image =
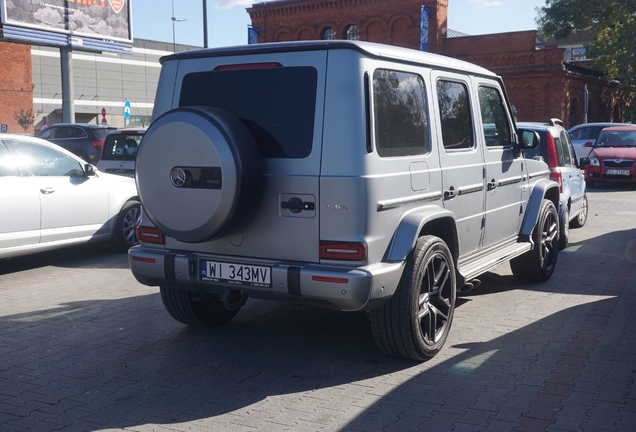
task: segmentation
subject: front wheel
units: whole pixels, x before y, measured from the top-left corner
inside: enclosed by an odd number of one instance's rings
[[[391,299],[378,309],[371,311],[370,317],[374,338],[379,348],[387,354],[411,360],[424,361],[433,357],[440,351],[448,336],[453,319],[456,296],[456,279],[454,262],[450,251],[444,241],[434,236],[420,237],[409,257],[402,278],[396,291]]]
[[[552,275],[556,266],[559,248],[559,220],[558,213],[555,206],[551,201],[544,199],[542,203],[537,222],[532,235],[534,245],[533,249],[520,256],[515,258],[510,261],[511,270],[515,277],[533,282],[543,282],[549,279]]]
[[[232,320],[238,312],[239,308],[232,310],[226,309],[223,302],[216,296],[209,294],[198,293],[165,286],[160,287],[161,297],[165,308],[168,312],[176,321],[195,327],[215,327],[226,323]]]

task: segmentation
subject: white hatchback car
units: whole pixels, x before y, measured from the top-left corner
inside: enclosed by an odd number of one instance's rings
[[[0,216],[0,259],[92,241],[112,241],[118,250],[125,251],[137,243],[135,230],[140,219],[140,206],[134,179],[102,173],[78,157],[56,145],[38,138],[3,133],[0,137]]]
[[[126,128],[112,131],[105,138],[100,160],[97,164],[97,168],[103,172],[120,175],[128,177],[135,177],[135,162],[138,148],[147,128]]]

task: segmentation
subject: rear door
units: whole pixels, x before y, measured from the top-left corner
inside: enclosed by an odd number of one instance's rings
[[[40,243],[62,241],[92,236],[104,227],[109,217],[108,209],[109,201],[108,191],[103,181],[97,177],[85,177],[80,163],[73,158],[51,147],[40,145],[31,141],[17,139],[12,141],[21,156],[31,161],[28,168],[33,176],[31,180],[40,200],[41,210],[41,232]]]
[[[442,169],[443,197],[444,207],[455,214],[460,245],[460,255],[464,255],[478,249],[482,238],[484,213],[484,196],[485,190],[483,153],[481,149],[482,144],[477,138],[475,127],[474,96],[470,90],[471,86],[468,76],[457,74],[432,72],[435,95],[433,100],[436,105],[435,113],[439,113],[437,125],[437,135],[442,137],[442,146],[440,146],[440,162]]]
[[[259,148],[264,168],[264,190],[255,215],[242,230],[228,238],[200,244],[189,244],[188,249],[259,258],[274,258],[312,262],[318,262],[319,222],[317,210],[319,206],[319,187],[324,96],[327,51],[308,52],[268,53],[257,55],[193,59],[180,63],[176,78],[178,85],[172,103],[172,107],[207,106],[223,109],[241,120],[252,134]],[[167,247],[178,247],[178,242],[168,239]]]
[[[561,130],[558,137],[554,137],[562,177],[563,193],[567,196],[571,197],[570,217],[577,214],[580,208],[584,192],[584,177],[581,171],[576,165],[575,152],[569,136],[565,130]]]

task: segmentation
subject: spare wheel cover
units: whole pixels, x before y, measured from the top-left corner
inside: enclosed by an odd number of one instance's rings
[[[136,178],[141,203],[152,222],[167,235],[184,242],[200,242],[230,234],[244,226],[252,216],[258,206],[263,183],[260,154],[252,136],[247,129],[237,118],[220,109],[203,107],[185,107],[168,111],[153,122],[146,132],[139,149],[136,164]]]

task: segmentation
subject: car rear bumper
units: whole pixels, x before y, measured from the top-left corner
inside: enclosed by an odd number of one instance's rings
[[[311,304],[346,311],[370,310],[378,307],[392,296],[396,289],[405,263],[381,263],[360,267],[339,266],[308,263],[285,263],[272,261],[235,259],[231,257],[188,253],[135,246],[129,250],[129,264],[135,278],[142,284],[152,286],[170,286],[190,291],[222,294],[229,290],[238,290],[244,292],[251,297],[304,304]],[[247,283],[206,281],[201,276],[201,263],[206,260],[211,260],[271,268],[271,283],[267,286],[254,286]]]

